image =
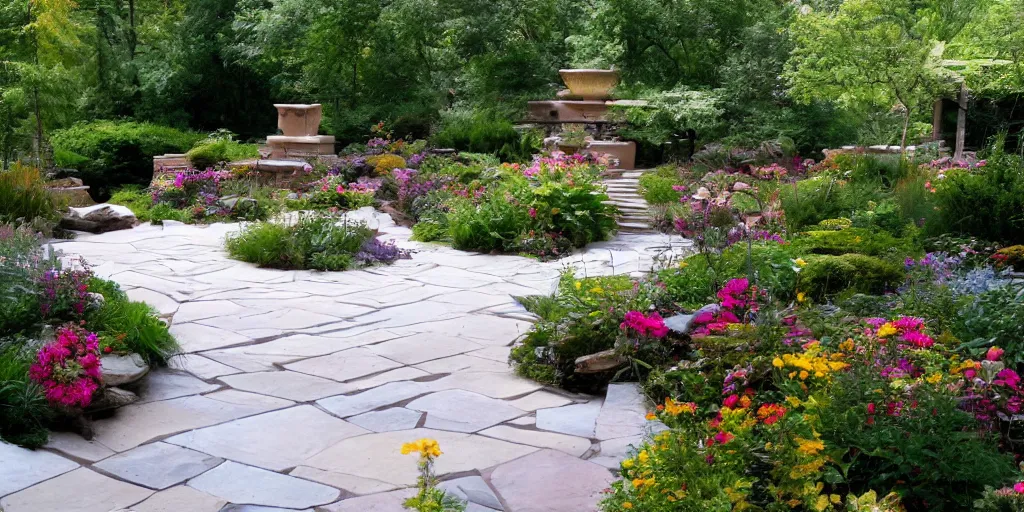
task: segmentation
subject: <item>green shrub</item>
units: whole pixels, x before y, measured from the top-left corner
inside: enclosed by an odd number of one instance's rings
[[[56,156],[61,155],[66,159],[55,163],[62,167],[74,167],[83,181],[92,187],[89,191],[97,201],[108,198],[114,189],[126,184],[149,185],[153,172],[153,156],[168,153],[184,153],[204,137],[200,134],[147,123],[104,121],[75,124],[69,128],[54,131],[50,138]]]
[[[827,219],[850,217],[853,211],[863,208],[872,201],[878,202],[884,199],[884,191],[873,184],[858,183],[842,180],[837,176],[826,173],[779,187],[781,205],[786,215],[787,228],[791,231],[800,231]]]
[[[247,226],[238,233],[227,239],[226,247],[231,257],[266,267],[289,269],[309,269],[336,271],[352,268],[356,263],[356,257],[372,237],[372,232],[361,224],[350,224],[338,225],[335,217],[324,215],[300,215],[297,221],[291,225],[268,222],[261,222]]]
[[[159,203],[152,206],[147,215],[147,220],[155,224],[159,224],[166,220],[171,220],[186,223],[190,223],[195,219],[190,211],[175,208],[171,205],[166,203]]]
[[[638,191],[650,205],[677,203],[682,194],[672,188],[679,183],[679,178],[672,176],[664,176],[654,173],[645,173],[639,179],[639,184]]]
[[[418,223],[413,226],[411,239],[415,241],[426,242],[438,241],[444,239],[447,235],[447,225],[432,219],[421,219]],[[441,218],[446,219],[446,217],[441,216]]]
[[[104,346],[111,346],[116,350],[137,353],[152,364],[164,364],[167,358],[178,350],[178,346],[165,324],[159,320],[150,306],[142,302],[131,301],[121,297],[108,286],[102,286],[111,296],[105,300],[102,306],[89,315],[87,325],[99,335]]]
[[[697,254],[689,257],[676,267],[659,271],[658,278],[665,286],[669,296],[675,302],[690,309],[695,309],[716,301],[715,295],[724,283],[731,279],[745,277],[751,278],[751,282],[768,291],[775,299],[786,300],[792,298],[795,292],[797,274],[794,268],[792,247],[772,242],[755,242],[750,248],[749,262],[746,244],[737,244],[729,247],[720,254]],[[752,268],[754,276],[748,275]]]
[[[0,223],[15,223],[22,222],[30,224],[34,223],[51,224],[56,222],[59,218],[58,205],[44,187],[42,178],[38,170],[34,168],[15,163],[8,171],[0,171]]]
[[[867,208],[855,211],[851,217],[852,227],[881,230],[897,236],[901,234],[908,221],[903,214],[902,207],[893,200],[886,199],[877,204],[873,202],[869,203]]]
[[[149,192],[136,185],[129,185],[119,189],[112,194],[108,201],[110,203],[125,206],[129,208],[141,222],[151,221],[150,211],[153,206],[153,202],[152,197]]]
[[[29,379],[29,369],[36,354],[26,346],[27,340],[20,338],[0,339],[0,439],[29,448],[37,448],[45,444],[48,439],[47,423],[53,415],[39,385]]]
[[[854,227],[841,230],[811,231],[802,233],[793,240],[794,251],[799,254],[826,254],[831,255],[854,254],[860,254],[875,256],[891,253],[902,255],[913,252],[908,246],[908,242],[904,240],[895,238],[887,232]]]
[[[1005,360],[1019,364],[1024,363],[1024,287],[1018,284],[1004,286],[980,294],[957,315],[951,330],[954,335],[964,343],[964,348],[972,350],[976,356],[982,356],[989,346],[998,346],[1006,350]]]
[[[824,255],[810,256],[806,258],[807,263],[799,275],[798,288],[809,296],[822,301],[832,295],[846,291],[877,294],[889,291],[903,281],[904,275],[900,267],[877,258],[860,254],[844,254],[842,255]]]
[[[216,166],[222,162],[229,162],[257,158],[259,157],[258,144],[244,144],[224,138],[203,141],[188,151],[187,155],[192,166],[197,169],[205,169]]]
[[[508,162],[524,162],[529,160],[533,154],[539,152],[543,138],[534,132],[520,133],[513,127],[512,123],[491,113],[463,111],[456,110],[443,113],[440,125],[430,140],[433,146],[473,152],[493,154]]]
[[[1024,160],[1014,155],[998,152],[989,158],[985,167],[975,170],[950,170],[936,186],[935,202],[938,209],[937,219],[925,226],[930,234],[952,233],[973,236],[986,240],[998,241],[1009,244],[1024,243]]]

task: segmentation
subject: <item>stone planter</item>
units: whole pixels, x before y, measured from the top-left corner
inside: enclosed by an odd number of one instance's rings
[[[596,153],[605,154],[619,162],[614,168],[618,169],[631,170],[635,168],[636,152],[636,143],[631,141],[591,141],[587,148],[589,152]]]
[[[278,128],[282,131],[283,135],[292,137],[311,136],[317,135],[322,116],[322,108],[321,104],[273,104],[278,111]]]
[[[586,100],[601,100],[609,98],[611,89],[617,85],[619,80],[619,71],[611,70],[589,69],[563,69],[558,72],[572,94]]]
[[[270,148],[270,159],[305,159],[314,158],[321,155],[329,155],[334,154],[335,136],[317,135],[322,115],[322,108],[320,104],[275,104],[278,114],[278,127],[284,134],[267,137],[267,143]]]

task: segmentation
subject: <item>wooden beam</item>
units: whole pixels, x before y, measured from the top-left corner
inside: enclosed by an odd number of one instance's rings
[[[968,90],[965,82],[962,81],[958,99],[958,111],[954,160],[958,160],[963,158],[964,143],[966,123],[966,114],[968,106]]]
[[[932,127],[933,131],[932,136],[932,141],[940,141],[942,132],[941,127],[943,108],[943,98],[938,98],[933,105],[933,116]]]

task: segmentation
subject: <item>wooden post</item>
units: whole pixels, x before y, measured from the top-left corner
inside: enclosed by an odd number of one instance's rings
[[[943,98],[938,98],[933,105],[933,119],[932,126],[933,130],[932,137],[932,141],[940,141],[942,133],[941,128],[943,108]]]
[[[962,159],[963,155],[966,121],[966,115],[968,104],[968,90],[965,82],[962,82],[959,94],[958,103],[958,109],[957,124],[954,160]]]

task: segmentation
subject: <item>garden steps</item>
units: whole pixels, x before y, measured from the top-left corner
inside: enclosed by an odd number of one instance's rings
[[[652,227],[648,204],[638,192],[639,178],[648,170],[631,170],[616,169],[606,171],[603,176],[603,181],[609,199],[604,203],[617,207],[618,213],[616,220],[619,232],[634,233],[651,233],[655,231]]]

